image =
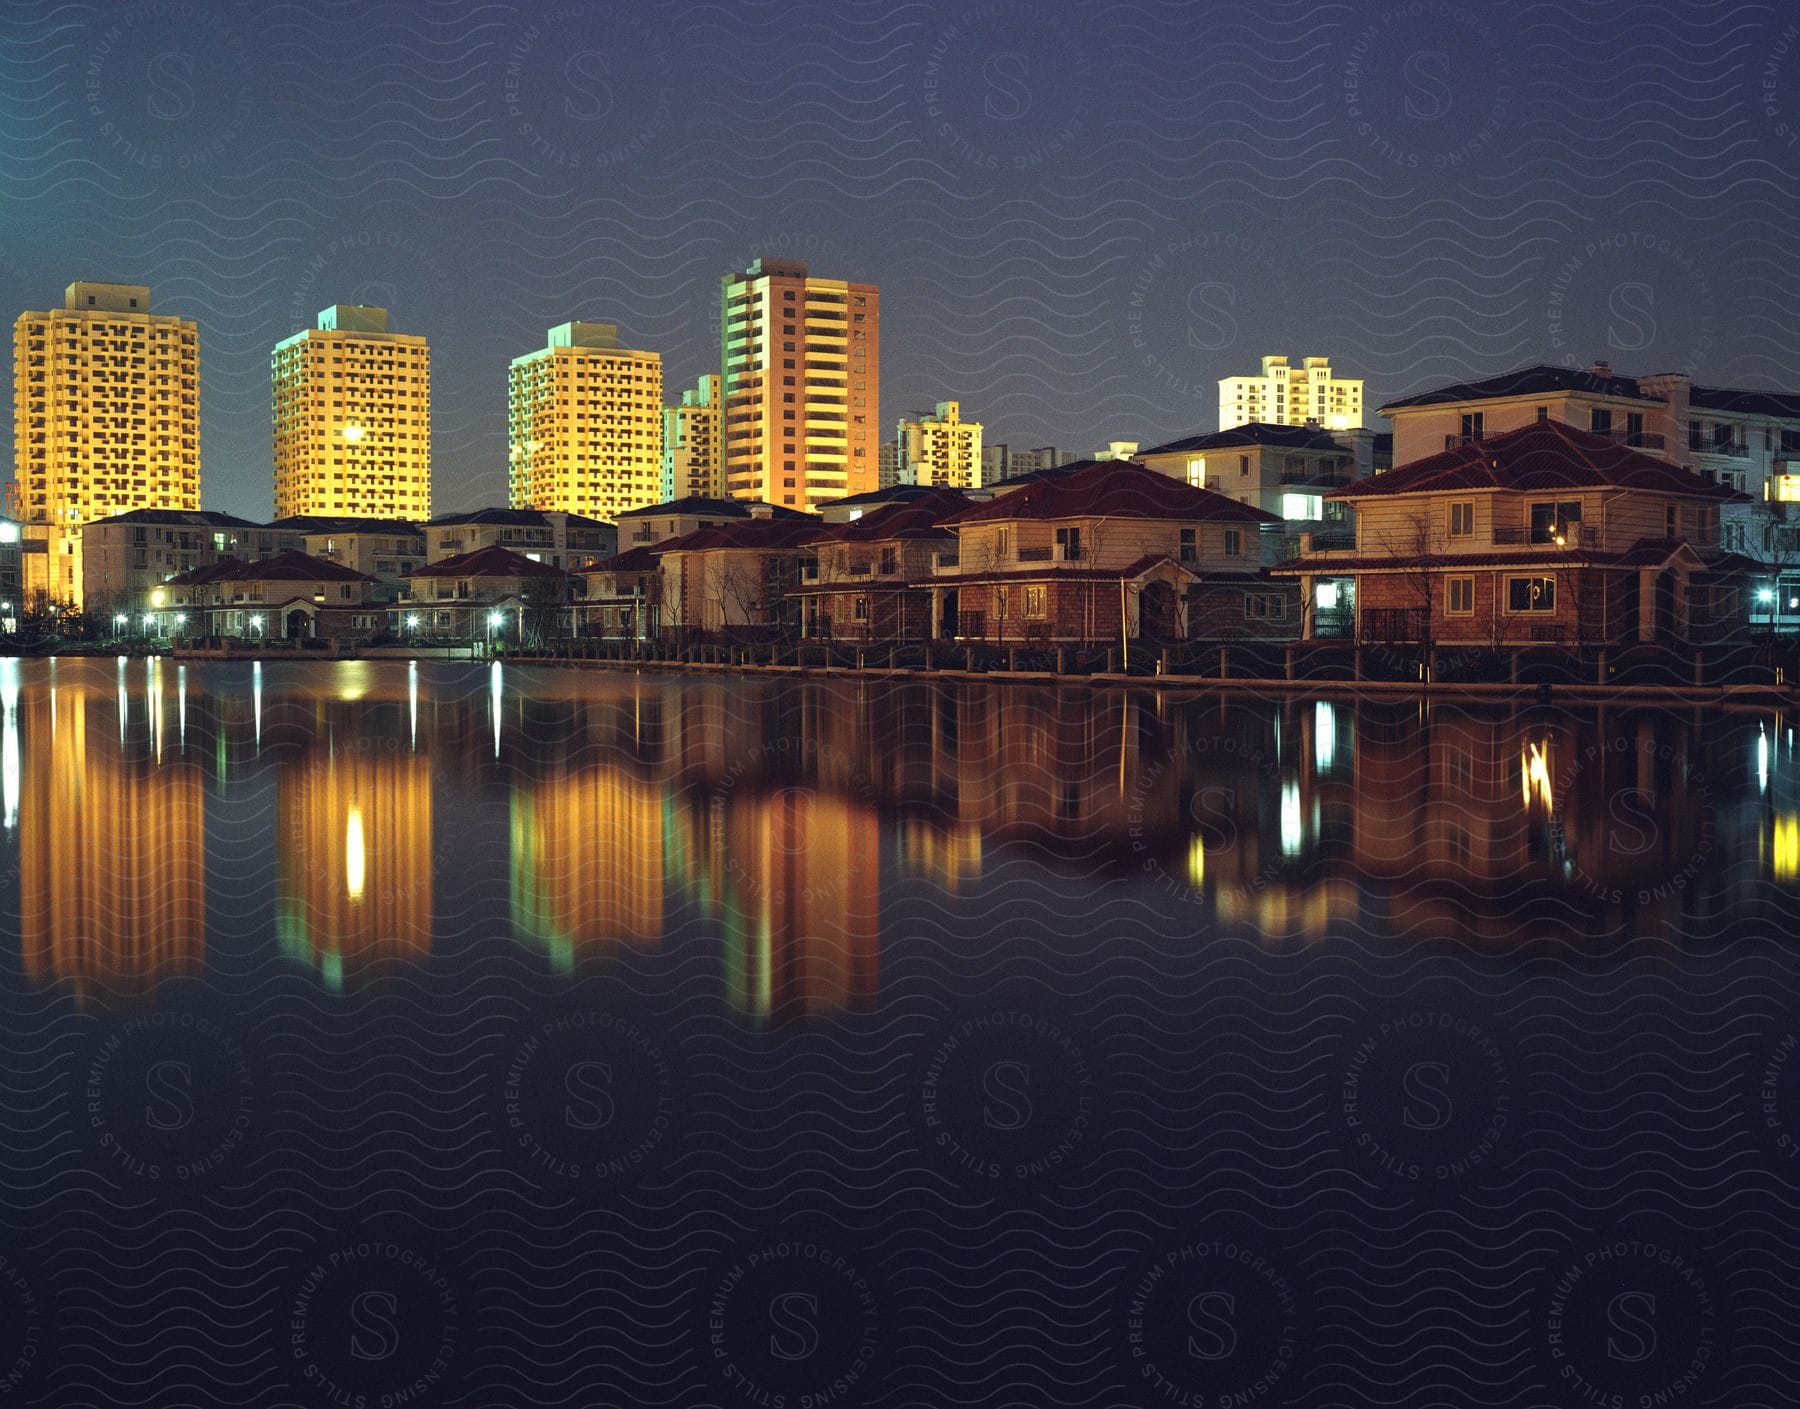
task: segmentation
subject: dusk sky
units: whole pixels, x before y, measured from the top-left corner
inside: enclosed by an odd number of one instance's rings
[[[916,4],[758,0],[725,4],[185,3],[125,6],[10,0],[0,62],[0,300],[12,314],[54,306],[75,278],[151,284],[157,310],[197,318],[202,339],[204,504],[260,518],[271,511],[268,350],[334,301],[388,304],[397,330],[428,336],[434,355],[435,508],[504,501],[506,363],[570,317],[617,323],[627,344],[661,351],[669,396],[718,364],[718,277],[761,254],[806,257],[816,274],[876,281],[883,288],[882,419],[954,396],[994,441],[1090,450],[1114,438],[1150,442],[1216,425],[1216,379],[1255,370],[1261,354],[1330,355],[1340,375],[1366,376],[1370,404],[1441,381],[1541,361],[1689,372],[1708,383],[1796,389],[1800,248],[1791,195],[1800,174],[1800,26],[1782,6],[1559,4]]]

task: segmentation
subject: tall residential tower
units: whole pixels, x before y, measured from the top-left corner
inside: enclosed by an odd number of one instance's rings
[[[683,390],[679,404],[666,407],[663,412],[663,459],[662,498],[665,502],[692,496],[718,498],[723,495],[720,375],[710,374],[700,377],[695,388]]]
[[[79,281],[68,286],[63,309],[21,313],[15,323],[15,512],[24,524],[23,589],[29,601],[39,593],[80,606],[82,599],[81,526],[88,521],[142,508],[196,510],[200,502],[199,354],[196,323],[185,318],[150,312],[150,290],[145,286]]]
[[[944,486],[960,489],[980,488],[983,484],[982,423],[961,420],[959,401],[940,401],[932,414],[919,414],[899,420],[897,433],[903,481],[919,485]]]
[[[1334,378],[1328,358],[1307,356],[1300,368],[1289,367],[1287,356],[1264,356],[1261,376],[1226,378],[1219,381],[1219,429],[1223,431],[1254,422],[1303,427],[1310,419],[1326,430],[1354,429],[1362,425],[1364,380]]]
[[[389,332],[386,308],[337,304],[320,312],[316,325],[275,345],[271,361],[276,516],[325,515],[415,520],[431,517],[431,433],[430,352],[424,337]]]
[[[549,329],[546,347],[512,360],[509,373],[509,498],[513,508],[568,512],[610,521],[624,511],[658,502],[662,483],[662,366],[658,353],[621,348],[615,324],[571,321]]]
[[[725,276],[721,285],[725,487],[728,495],[802,509],[878,487],[880,426],[879,389],[879,291],[876,285],[810,277],[804,261],[758,259],[744,273]]]

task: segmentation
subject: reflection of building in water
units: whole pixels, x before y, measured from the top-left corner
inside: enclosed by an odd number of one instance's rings
[[[873,999],[877,991],[880,837],[879,815],[870,804],[807,787],[751,788],[746,782],[722,791],[692,791],[671,809],[667,856],[670,873],[722,927],[726,996],[735,1007],[763,1018],[838,1010]]]
[[[619,943],[655,948],[662,936],[664,883],[664,810],[662,789],[615,767],[596,767],[582,771],[560,770],[513,787],[510,834],[512,917],[515,934],[546,947],[556,970],[567,971],[582,950]]]
[[[285,952],[319,969],[328,986],[340,989],[347,975],[382,960],[423,959],[429,955],[433,920],[433,804],[429,763],[423,756],[390,752],[324,752],[282,766],[277,782],[277,935]]]
[[[159,767],[122,755],[116,707],[106,696],[80,688],[32,690],[20,706],[23,742],[18,805],[20,924],[24,973],[33,980],[70,979],[118,988],[151,987],[159,978],[199,972],[204,961],[204,784],[200,769],[178,762]]]

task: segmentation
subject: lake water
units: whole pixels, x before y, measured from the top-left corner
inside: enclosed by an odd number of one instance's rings
[[[1791,715],[1623,708],[1582,712],[972,685],[693,679],[428,662],[232,664],[67,659],[0,663],[5,1023],[0,1024],[0,1392],[40,1404],[1359,1405],[1778,1403],[1792,1398],[1800,1145],[1800,763]]]

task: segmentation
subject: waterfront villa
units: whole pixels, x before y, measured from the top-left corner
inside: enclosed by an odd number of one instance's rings
[[[931,581],[934,557],[953,549],[957,537],[941,521],[969,506],[970,499],[953,488],[929,487],[898,497],[855,518],[822,529],[814,540],[814,557],[803,563],[801,580],[794,592],[803,604],[803,630],[806,637],[899,643],[923,641],[931,634],[930,600],[913,586]]]
[[[504,547],[489,545],[417,568],[408,578],[408,597],[388,610],[395,634],[424,635],[456,639],[531,642],[559,633],[560,618],[581,579],[563,569]]]
[[[1299,556],[1274,571],[1300,580],[1307,637],[1352,636],[1361,641],[1478,645],[1670,643],[1727,639],[1745,628],[1755,564],[1719,548],[1720,509],[1744,498],[1739,492],[1604,436],[1549,418],[1495,437],[1462,441],[1384,474],[1329,492],[1355,509],[1354,544],[1327,544],[1306,536]]]
[[[653,546],[637,546],[582,571],[586,589],[571,609],[576,636],[615,640],[653,640],[659,633],[661,622],[661,576],[659,555]]]
[[[913,586],[930,600],[929,622],[939,637],[1005,642],[1110,641],[1125,637],[1164,641],[1293,635],[1296,615],[1292,588],[1261,570],[1260,535],[1280,528],[1279,517],[1126,459],[1088,463],[1067,473],[1045,474],[983,503],[972,504],[940,521],[957,539],[934,553],[930,578]]]
[[[233,637],[249,639],[360,639],[378,634],[386,624],[383,611],[370,603],[377,580],[340,563],[292,550],[251,562],[228,558],[177,575],[152,591],[158,634]]]
[[[799,584],[803,562],[811,558],[811,543],[821,530],[818,518],[811,514],[792,517],[774,515],[771,505],[752,505],[752,517],[690,533],[655,546],[662,576],[661,610],[662,626],[682,633],[768,635],[797,632],[800,624],[800,603],[792,590]]]

